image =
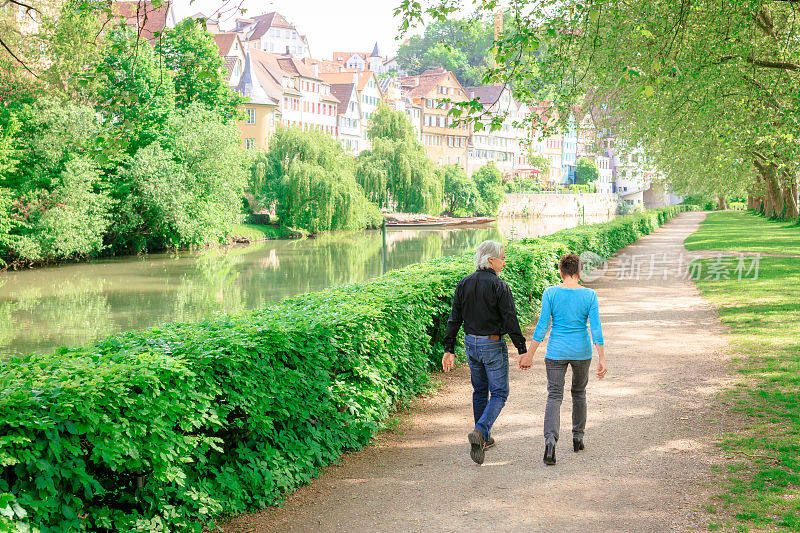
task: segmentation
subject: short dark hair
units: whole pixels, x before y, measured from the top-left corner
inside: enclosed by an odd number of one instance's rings
[[[559,265],[559,269],[562,274],[566,276],[575,276],[581,271],[582,267],[581,261],[578,255],[573,253],[569,253],[560,258]]]

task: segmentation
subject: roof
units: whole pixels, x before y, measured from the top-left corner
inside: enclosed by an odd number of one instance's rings
[[[342,65],[333,61],[316,59],[308,58],[303,58],[302,60],[307,66],[312,67],[313,65],[317,65],[319,73],[334,73],[343,71]]]
[[[167,20],[169,16],[171,7],[171,3],[167,0],[161,7],[154,7],[149,1],[128,0],[112,2],[112,12],[115,17],[124,18],[127,24],[135,27],[141,36],[149,40],[153,40],[155,32],[160,32],[164,30],[167,25]]]
[[[329,73],[320,73],[320,77],[326,82],[330,84],[347,83],[353,83],[354,79],[354,75],[358,75],[358,90],[361,91],[365,88],[370,78],[374,76],[374,72],[366,70],[368,71],[349,71]],[[376,84],[379,90],[380,92],[380,85]]]
[[[234,32],[221,32],[212,35],[219,49],[220,53],[223,57],[231,55],[230,52],[231,49],[238,36],[238,34]]]
[[[230,81],[231,76],[236,63],[238,60],[238,58],[234,56],[229,56],[224,58],[225,78],[226,81]]]
[[[267,105],[276,105],[280,100],[282,94],[277,98],[274,90],[274,86],[269,88],[273,89],[272,94],[270,94],[262,82],[262,78],[269,78],[269,72],[259,72],[259,70],[264,70],[265,66],[257,59],[254,60],[255,53],[251,52],[247,54],[245,69],[235,90],[248,98],[249,103]],[[271,85],[268,80],[266,84],[269,87]]]
[[[339,84],[331,84],[331,94],[336,97],[338,101],[337,114],[343,115],[347,113],[347,108],[352,97],[352,94],[355,89],[355,85],[352,83],[343,83]]]
[[[385,78],[380,78],[378,79],[378,83],[381,89],[381,92],[385,94],[389,89],[391,85],[394,80],[394,78],[388,77],[383,77]]]
[[[436,69],[428,70],[417,76],[408,76],[400,78],[401,86],[407,89],[407,95],[411,98],[423,98],[429,94],[431,90],[442,82],[446,78],[452,74],[443,68]]]
[[[273,56],[282,70],[292,76],[300,76],[312,79],[319,80],[320,78],[314,75],[311,70],[303,61],[292,56],[270,54],[268,55]]]
[[[464,87],[464,88],[470,98],[478,98],[479,102],[484,105],[491,105],[497,102],[505,89],[505,85],[492,85],[494,86]]]
[[[275,27],[289,29],[296,31],[295,26],[290,23],[278,12],[272,12],[252,17],[248,20],[252,21],[255,25],[251,34],[247,38],[248,41],[257,40],[267,33],[270,28]],[[300,37],[305,41],[305,37],[301,35]]]
[[[381,55],[379,51],[378,44],[376,40],[372,53],[371,52],[370,57],[380,57]]]

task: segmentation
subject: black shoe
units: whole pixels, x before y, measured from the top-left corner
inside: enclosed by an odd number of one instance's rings
[[[584,450],[584,446],[583,441],[582,439],[573,439],[573,444],[574,452],[578,452],[582,450]]]
[[[470,456],[475,463],[479,464],[483,464],[485,457],[485,452],[484,452],[486,443],[480,431],[475,430],[468,434],[468,440],[471,446]]]
[[[546,444],[543,460],[546,465],[556,465],[555,448],[555,444]]]

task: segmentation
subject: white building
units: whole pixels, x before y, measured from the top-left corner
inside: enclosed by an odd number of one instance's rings
[[[484,126],[482,130],[473,132],[468,153],[467,172],[471,174],[491,160],[504,175],[511,175],[518,169],[527,168],[528,162],[525,130],[514,125],[523,120],[528,112],[527,106],[521,105],[514,100],[507,86],[498,85],[485,87],[465,87],[470,99],[478,98],[488,116],[480,120]],[[491,117],[499,116],[505,118],[499,130],[491,131]]]
[[[368,149],[372,147],[367,137],[367,131],[370,118],[377,108],[383,97],[377,78],[372,71],[355,72],[321,73],[319,75],[325,82],[329,84],[352,83],[356,85],[361,112],[362,134],[363,145],[360,149]]]
[[[243,43],[251,50],[256,49],[275,54],[288,54],[294,57],[301,58],[311,57],[306,37],[298,32],[296,28],[277,12],[272,12],[250,18],[238,18],[235,22],[234,32],[239,33]]]
[[[596,184],[596,192],[610,194],[614,192],[613,179],[612,159],[609,153],[605,151],[601,151],[596,157],[595,161],[597,165],[599,174]]]
[[[363,140],[363,133],[362,129],[364,125],[362,118],[361,108],[356,83],[343,83],[339,84],[331,84],[331,92],[339,101],[337,115],[338,113],[338,124],[337,139],[345,150],[357,156],[364,149],[366,144]]]
[[[413,127],[417,140],[422,141],[422,107],[413,103],[411,99],[404,95],[399,77],[389,77],[379,78],[378,80],[383,96],[383,100],[391,107],[396,110],[405,112]]]

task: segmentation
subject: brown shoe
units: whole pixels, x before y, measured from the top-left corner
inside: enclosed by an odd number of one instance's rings
[[[495,445],[495,441],[493,437],[489,437],[491,438],[487,441],[486,441],[484,446],[484,450],[488,449],[494,446]]]
[[[484,463],[485,455],[484,451],[486,443],[481,433],[477,430],[474,430],[468,434],[468,440],[471,446],[470,456],[475,463],[480,464]]]

